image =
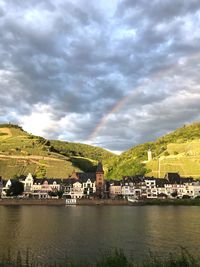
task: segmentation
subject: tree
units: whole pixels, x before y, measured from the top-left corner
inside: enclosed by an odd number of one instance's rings
[[[46,174],[46,170],[45,166],[38,166],[38,167],[36,171],[36,177],[39,178],[45,178]]]
[[[165,151],[164,154],[164,156],[169,156],[170,155],[168,151]]]
[[[177,195],[177,191],[175,191],[171,193],[171,196],[175,198],[176,196],[177,198],[178,193]]]
[[[17,180],[13,181],[12,182],[12,183],[10,187],[7,192],[7,196],[15,196],[22,195],[24,191],[24,184],[21,182]]]
[[[55,197],[62,198],[62,196],[64,192],[65,191],[59,190],[61,191],[52,191],[48,192],[48,195],[52,197]]]
[[[188,195],[184,195],[183,194],[182,199],[190,199],[190,196]]]

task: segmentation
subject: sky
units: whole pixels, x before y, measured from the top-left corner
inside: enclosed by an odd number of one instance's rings
[[[90,144],[102,147],[116,152],[123,151],[137,144],[153,140],[185,124],[200,121],[200,0],[194,0],[138,0],[38,0],[0,0],[0,123],[10,122],[19,124],[28,132],[51,139],[57,139]]]

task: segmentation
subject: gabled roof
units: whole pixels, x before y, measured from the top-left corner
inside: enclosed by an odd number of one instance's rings
[[[169,184],[169,181],[167,179],[161,178],[156,178],[156,187],[164,187],[165,184]]]
[[[173,184],[176,183],[180,183],[181,182],[181,178],[179,174],[180,173],[176,173],[170,172],[172,173],[166,173],[164,178],[168,180],[169,182]]]
[[[43,183],[43,179],[35,178],[34,179],[33,183],[36,184],[34,183],[38,184],[42,184]]]
[[[122,182],[123,186],[125,183],[130,183],[137,184],[143,181],[144,180],[143,177],[137,176],[124,176]]]
[[[79,181],[82,182],[87,182],[88,178],[89,179],[93,182],[96,181],[96,173],[92,173],[94,172],[90,173],[76,173],[77,176]]]
[[[165,176],[167,179],[174,178],[180,178],[180,177],[179,173],[177,173],[169,172],[165,174]]]
[[[75,178],[69,178],[67,179],[63,179],[62,183],[66,186],[68,186],[74,184],[75,182],[79,182],[80,181]]]
[[[67,184],[68,184],[71,179],[72,178],[65,178],[67,179],[62,179],[62,184],[66,185]]]
[[[110,185],[113,186],[120,186],[121,185],[121,181],[115,180],[110,180]]]
[[[44,179],[48,181],[48,184],[53,184],[55,181],[57,184],[61,184],[62,180],[60,179]]]
[[[3,180],[3,186],[5,187],[8,180]]]
[[[156,180],[156,178],[152,176],[153,177],[144,177],[144,180],[152,180],[150,181],[155,180]]]
[[[192,177],[182,178],[182,176],[180,180],[182,184],[183,183],[190,183],[194,182],[194,179]]]

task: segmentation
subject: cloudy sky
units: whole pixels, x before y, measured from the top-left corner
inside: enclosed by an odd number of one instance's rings
[[[153,140],[157,137],[188,123],[200,120],[200,0],[194,0],[98,0],[30,0],[26,1],[16,0],[0,0],[0,123],[7,122],[18,123],[26,130],[34,134],[41,135],[48,138],[87,143],[100,146],[113,151],[122,151],[141,142]]]

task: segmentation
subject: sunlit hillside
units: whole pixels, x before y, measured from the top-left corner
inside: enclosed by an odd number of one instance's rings
[[[30,172],[39,178],[47,177],[52,178],[67,178],[74,170],[79,171],[87,171],[95,169],[97,161],[109,156],[112,156],[113,154],[103,149],[90,146],[58,141],[50,141],[38,136],[31,135],[26,132],[20,127],[16,125],[2,124],[0,127],[0,176],[7,179],[15,176],[26,175]]]
[[[159,177],[163,178],[166,172],[178,172],[185,177],[192,176],[196,178],[200,178],[200,123],[193,123],[195,124],[188,125],[178,129],[158,139],[154,142],[148,142],[131,148],[120,155],[119,158],[112,160],[108,162],[107,167],[109,171],[108,175],[110,178],[119,177],[123,175],[131,175],[147,173],[144,175]],[[153,160],[147,162],[147,152],[150,147],[152,154]]]
[[[172,143],[167,145],[167,147],[166,151],[161,154],[160,157],[157,157],[151,161],[146,164],[147,168],[152,170],[153,171],[148,174],[157,177],[162,177],[164,176],[166,172],[177,172],[177,171],[183,176],[187,177],[191,176],[196,178],[200,178],[200,139],[199,139],[192,141],[188,141],[184,143]]]

